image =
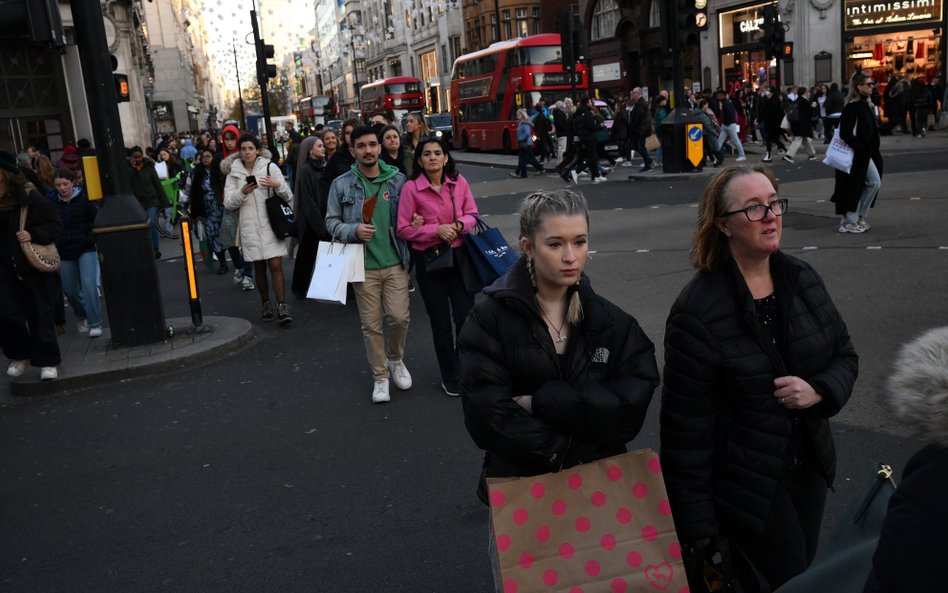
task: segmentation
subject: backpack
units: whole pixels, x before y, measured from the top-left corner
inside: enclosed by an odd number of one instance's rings
[[[788,121],[792,122],[796,122],[800,120],[799,105],[797,102],[793,102],[788,105],[786,116]]]

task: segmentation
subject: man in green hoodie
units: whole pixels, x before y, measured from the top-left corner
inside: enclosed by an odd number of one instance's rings
[[[326,228],[333,237],[347,243],[362,242],[365,247],[365,282],[353,284],[369,363],[374,377],[372,400],[376,404],[390,401],[389,378],[403,391],[412,387],[412,379],[403,361],[405,341],[410,320],[408,282],[409,252],[407,244],[395,235],[399,192],[407,179],[397,169],[380,161],[381,142],[373,128],[360,126],[349,137],[356,162],[350,170],[333,181],[328,198]],[[388,338],[386,342],[383,332],[383,317],[387,318]]]

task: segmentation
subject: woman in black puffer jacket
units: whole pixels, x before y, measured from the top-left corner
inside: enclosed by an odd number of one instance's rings
[[[667,489],[693,592],[707,591],[701,574],[704,563],[724,566],[724,578],[739,577],[748,593],[771,590],[805,570],[814,557],[828,487],[832,485],[835,472],[835,450],[827,418],[837,414],[849,399],[857,374],[858,360],[845,325],[818,274],[807,263],[778,251],[787,201],[778,199],[773,174],[763,165],[726,167],[709,183],[701,203],[691,259],[699,271],[681,293],[672,308],[666,325],[664,382],[661,417],[661,459]],[[745,556],[760,573],[756,575],[746,567]]]
[[[485,457],[478,495],[486,502],[485,477],[533,476],[622,453],[642,427],[650,400],[659,380],[653,345],[634,318],[594,292],[582,271],[588,256],[588,210],[583,196],[567,191],[534,193],[526,198],[520,208],[521,246],[524,256],[483,293],[488,297],[476,305],[459,333],[459,350],[462,398],[466,427]]]

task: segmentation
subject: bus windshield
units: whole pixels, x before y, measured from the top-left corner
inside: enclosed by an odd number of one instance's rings
[[[521,61],[522,65],[537,65],[562,64],[561,50],[559,46],[534,46],[532,47],[526,47],[521,49]]]
[[[325,106],[329,104],[330,98],[327,96],[319,96],[313,98],[312,102],[313,106]]]

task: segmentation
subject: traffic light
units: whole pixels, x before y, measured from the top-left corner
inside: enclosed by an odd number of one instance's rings
[[[793,61],[793,47],[794,43],[785,41],[782,45],[781,55],[784,61]]]
[[[294,52],[294,63],[296,68],[301,68],[303,65],[303,60],[302,53],[300,52]]]
[[[707,0],[676,0],[675,7],[674,29],[677,33],[678,48],[695,47],[699,46],[699,33],[708,29]]]
[[[574,70],[576,61],[572,43],[573,39],[573,22],[571,13],[566,11],[559,11],[559,31],[561,39],[561,53],[562,63],[564,71],[570,72]]]
[[[0,39],[21,39],[28,38],[35,42],[44,43],[65,53],[66,41],[59,9],[58,0],[4,0],[0,5]]]
[[[784,49],[785,31],[783,25],[779,20],[779,16],[775,5],[768,5],[763,8],[763,41],[767,59],[780,58]]]
[[[268,62],[268,60],[274,58],[275,54],[275,47],[269,44],[265,44],[261,38],[258,46],[257,57],[257,64],[259,76],[261,83],[266,82],[268,79],[277,77],[277,69],[275,65]]]
[[[115,86],[116,98],[117,102],[130,102],[130,94],[129,89],[128,76],[125,74],[114,73],[113,75]]]

